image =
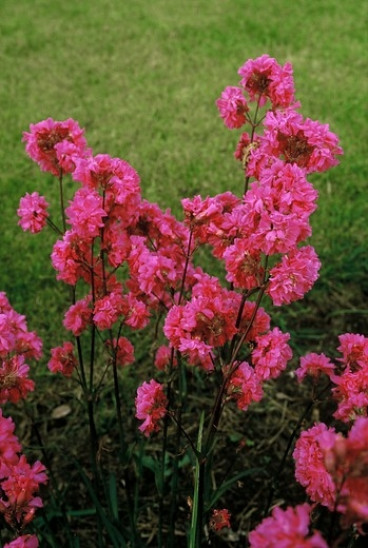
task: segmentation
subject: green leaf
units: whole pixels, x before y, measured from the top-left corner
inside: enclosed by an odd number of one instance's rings
[[[233,486],[235,482],[244,478],[250,475],[263,471],[263,468],[250,468],[237,474],[230,479],[222,483],[222,484],[214,493],[211,498],[208,506],[207,511],[211,509],[217,501],[222,496]]]

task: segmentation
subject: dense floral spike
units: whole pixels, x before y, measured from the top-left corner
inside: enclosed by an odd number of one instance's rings
[[[258,101],[262,107],[269,97],[273,108],[282,107],[284,108],[290,106],[294,101],[294,89],[293,72],[291,64],[287,63],[283,66],[279,65],[275,59],[270,57],[266,54],[254,59],[250,59],[238,70],[238,74],[242,77],[240,84],[246,89],[249,94],[251,101]]]
[[[72,119],[68,119],[64,121],[55,121],[51,118],[49,118],[36,124],[30,124],[30,131],[23,134],[23,139],[26,143],[26,153],[37,163],[43,171],[47,171],[58,177],[62,172],[72,172],[75,166],[73,161],[73,157],[82,157],[90,153],[86,146],[86,141],[84,137],[84,131],[79,126],[77,122]],[[70,143],[69,149],[65,147],[65,142]],[[70,158],[66,162],[66,156]]]
[[[219,98],[216,102],[220,115],[223,119],[225,124],[229,129],[239,128],[246,123],[246,113],[249,109],[245,98],[242,89],[232,86],[227,86]]]
[[[46,226],[49,215],[47,209],[49,205],[43,196],[41,196],[36,192],[31,193],[33,194],[26,193],[26,195],[20,199],[19,207],[17,213],[20,218],[18,223],[24,231],[29,231],[32,233],[38,233]]]
[[[143,432],[148,437],[151,433],[159,430],[159,420],[165,416],[168,402],[167,398],[163,390],[163,386],[152,378],[150,382],[144,382],[137,390],[137,395],[135,400],[136,410],[136,417],[144,422],[139,426],[139,430]]]
[[[308,504],[304,504],[294,507],[296,508],[289,507],[284,510],[278,507],[274,508],[271,516],[263,520],[249,535],[249,540],[251,548],[318,548],[328,548],[328,546],[319,532],[315,531],[311,534],[310,531],[310,516],[311,508]]]

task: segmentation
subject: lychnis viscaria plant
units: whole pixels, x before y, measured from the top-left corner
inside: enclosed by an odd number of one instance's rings
[[[229,508],[222,508],[227,490],[239,480],[245,482],[256,470],[245,470],[216,487],[213,477],[222,419],[227,409],[236,407],[243,412],[263,398],[265,387],[284,371],[292,357],[290,335],[271,325],[271,318],[264,305],[279,307],[303,298],[316,281],[321,264],[315,250],[306,240],[311,236],[310,217],[317,207],[317,192],[306,176],[333,168],[342,152],[337,139],[328,126],[302,116],[295,94],[291,64],[280,65],[272,57],[265,55],[245,63],[239,70],[240,84],[225,88],[216,105],[227,128],[244,130],[234,152],[245,178],[238,196],[228,191],[212,197],[195,196],[183,199],[183,222],[141,196],[139,175],[126,161],[103,154],[93,155],[77,122],[48,119],[31,126],[23,135],[28,155],[59,182],[61,214],[59,222],[49,217],[47,200],[35,191],[22,197],[18,211],[21,228],[36,233],[48,224],[59,236],[50,256],[59,280],[70,286],[70,302],[62,322],[71,337],[50,351],[49,370],[75,379],[82,389],[89,423],[91,469],[87,471],[77,464],[97,514],[97,545],[138,546],[151,542],[158,546],[173,546],[181,532],[189,546],[196,547],[232,529],[253,547],[282,546],[326,547],[363,532],[368,518],[368,427],[367,408],[368,340],[361,335],[347,334],[340,336],[341,358],[337,367],[325,356],[311,353],[303,359],[296,373],[299,381],[312,376],[314,402],[318,397],[318,383],[325,381],[337,406],[335,418],[345,423],[345,436],[321,422],[302,433],[295,445],[296,480],[304,487],[311,502],[283,508],[273,498],[275,486],[270,487],[267,508],[260,508],[252,531],[241,531]],[[123,514],[116,498],[106,486],[110,477],[101,459],[98,402],[110,377],[112,381],[119,444],[117,473],[125,491]],[[135,355],[139,341],[133,330],[153,334],[154,359],[155,374],[147,376],[148,367],[139,369]],[[135,410],[140,432],[135,435],[127,397],[124,373],[129,366],[137,371]],[[220,264],[216,277],[198,265],[201,248],[209,249]],[[156,490],[155,502],[142,494],[141,476],[148,468],[154,475]],[[316,531],[321,508],[330,511],[329,526]],[[208,394],[198,410],[193,404],[197,384]],[[71,176],[76,189],[66,204],[65,176]],[[308,413],[304,413],[287,446],[287,455]],[[154,526],[147,535],[141,516],[147,519],[149,509]]]

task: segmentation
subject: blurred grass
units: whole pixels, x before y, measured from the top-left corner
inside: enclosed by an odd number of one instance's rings
[[[6,291],[14,307],[28,317],[30,328],[39,330],[48,343],[60,343],[60,310],[64,308],[65,289],[57,282],[48,260],[54,236],[44,233],[34,236],[23,234],[17,223],[16,211],[20,195],[37,189],[51,199],[56,197],[56,183],[49,175],[40,172],[24,154],[21,135],[30,125],[50,116],[57,120],[73,116],[86,130],[86,136],[95,153],[103,152],[126,159],[136,168],[142,179],[143,195],[180,215],[180,198],[198,193],[212,195],[227,190],[240,192],[242,176],[232,155],[238,136],[225,128],[218,116],[214,103],[224,87],[238,83],[237,69],[246,59],[268,53],[282,63],[288,60],[293,63],[297,94],[304,115],[330,124],[331,130],[338,134],[345,152],[340,165],[325,175],[316,175],[313,179],[320,192],[319,208],[313,219],[313,241],[324,265],[311,305],[299,303],[282,313],[300,324],[304,313],[307,321],[305,328],[313,331],[314,318],[318,315],[318,341],[321,333],[320,319],[339,310],[363,310],[351,316],[350,327],[359,329],[367,318],[362,300],[367,296],[367,178],[365,118],[366,78],[366,35],[367,3],[361,0],[349,4],[336,0],[302,0],[293,3],[285,0],[228,0],[172,2],[165,0],[147,1],[98,0],[55,3],[44,0],[2,0],[0,7],[1,52],[0,56],[3,85],[0,90],[1,112],[0,181],[2,192],[0,289]],[[345,328],[346,313],[341,313],[337,328]]]

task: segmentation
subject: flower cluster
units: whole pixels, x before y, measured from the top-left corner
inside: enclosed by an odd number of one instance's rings
[[[42,354],[42,342],[35,332],[28,331],[26,318],[15,311],[10,304],[4,292],[0,292],[0,403],[4,403],[8,401],[15,403],[26,397],[27,393],[34,390],[34,382],[28,378],[28,373],[30,368],[26,361],[33,359],[39,360]]]
[[[296,478],[305,488],[312,501],[317,502],[328,507],[331,511],[335,509],[342,513],[342,523],[346,528],[353,524],[359,527],[368,522],[368,417],[358,417],[353,425],[346,438],[331,428],[322,423],[318,424],[303,432],[298,440],[293,454],[296,468],[295,473]]]
[[[20,218],[18,225],[19,224],[25,232],[28,230],[33,233],[40,232],[46,225],[49,214],[47,210],[48,204],[44,197],[40,196],[36,191],[31,194],[27,193],[21,199],[17,213]]]
[[[327,544],[321,535],[318,531],[310,532],[310,516],[311,508],[307,503],[294,507],[289,507],[283,510],[279,507],[274,508],[271,516],[263,520],[249,535],[250,548],[275,548],[279,547],[288,548],[300,547],[307,548],[328,548]]]
[[[39,485],[47,482],[47,477],[45,472],[45,468],[38,460],[31,466],[27,461],[25,456],[20,454],[21,446],[14,432],[15,425],[10,417],[4,417],[0,408],[0,486],[1,490],[0,503],[0,512],[3,516],[6,522],[13,528],[18,531],[24,528],[33,518],[37,508],[42,507],[42,500],[37,494],[39,490]]]
[[[33,518],[37,508],[42,507],[42,500],[37,494],[39,490],[39,486],[47,481],[45,468],[38,460],[31,466],[27,461],[25,455],[21,454],[22,447],[14,432],[15,426],[11,417],[5,418],[0,408],[0,512],[9,526],[19,533]],[[9,402],[17,403],[20,399],[24,399],[29,392],[34,390],[34,382],[28,378],[29,365],[25,362],[31,359],[39,360],[42,354],[42,342],[35,332],[28,331],[26,318],[15,311],[10,304],[5,292],[0,292],[0,404]],[[38,547],[38,539],[33,535],[24,535],[11,542],[7,546],[34,548]]]
[[[296,370],[296,374],[300,382],[307,374],[317,379],[322,373],[328,376],[333,385],[332,390],[333,397],[337,403],[337,409],[334,414],[334,417],[344,422],[349,422],[356,419],[359,416],[368,416],[368,396],[367,392],[368,380],[368,338],[360,334],[345,333],[339,336],[339,340],[340,344],[337,349],[343,356],[337,359],[338,365],[334,364],[330,359],[323,354],[311,353],[301,358],[300,367]]]
[[[165,416],[168,402],[165,394],[162,385],[153,379],[149,382],[145,382],[138,388],[135,402],[136,406],[136,417],[139,419],[144,421],[138,428],[147,436],[156,431],[159,430],[159,420]]]

